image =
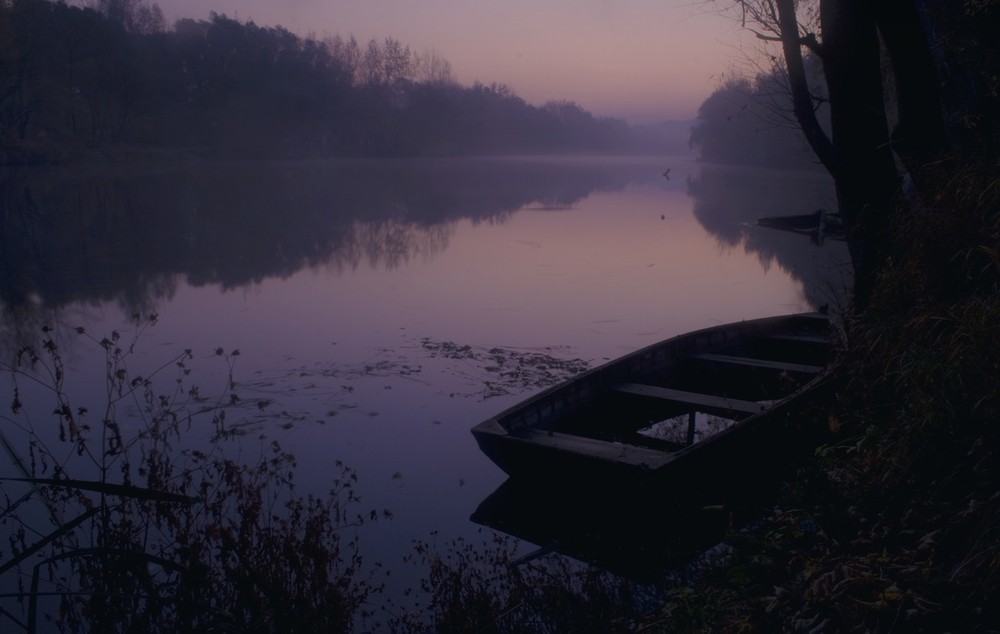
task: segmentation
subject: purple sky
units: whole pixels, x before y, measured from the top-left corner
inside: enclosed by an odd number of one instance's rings
[[[737,24],[712,12],[717,3],[701,0],[157,0],[170,25],[180,16],[207,20],[210,10],[267,27],[279,24],[300,35],[353,35],[363,44],[370,38],[394,37],[418,52],[433,50],[451,63],[455,77],[464,84],[506,82],[524,99],[536,104],[551,99],[570,99],[596,114],[626,118],[637,123],[694,117],[699,106],[739,58]]]

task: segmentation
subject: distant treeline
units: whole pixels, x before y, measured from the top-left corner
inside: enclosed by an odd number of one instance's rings
[[[698,121],[691,132],[690,145],[698,149],[702,159],[712,163],[762,166],[784,168],[819,167],[819,163],[809,146],[794,116],[792,100],[785,72],[780,67],[767,72],[760,72],[754,78],[736,77],[728,79],[703,102],[698,111]],[[817,60],[807,57],[807,66],[815,85],[823,86],[822,73]],[[821,108],[817,114],[823,119],[828,119],[828,112]],[[823,103],[821,94],[817,102]]]
[[[168,30],[159,7],[136,0],[90,0],[87,9],[47,0],[0,0],[0,160],[58,160],[60,153],[126,144],[172,149],[184,148],[221,154],[273,156],[397,156],[566,151],[610,151],[635,149],[632,129],[622,120],[596,117],[572,102],[552,101],[538,107],[522,100],[505,84],[462,86],[453,79],[449,63],[432,52],[419,54],[392,38],[360,44],[352,37],[301,38],[281,27],[264,27],[215,14],[208,21],[181,19]]]

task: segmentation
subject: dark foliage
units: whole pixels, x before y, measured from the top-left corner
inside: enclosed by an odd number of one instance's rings
[[[437,547],[424,543],[416,543],[411,561],[427,571],[420,588],[425,595],[411,605],[392,606],[388,630],[400,634],[460,634],[468,632],[551,634],[566,632],[611,633],[631,631],[632,618],[658,600],[655,590],[554,555],[525,562],[517,557],[517,543],[513,540],[495,533],[480,543],[459,540]]]
[[[461,86],[452,80],[448,63],[432,54],[418,55],[391,37],[363,48],[352,38],[303,39],[280,27],[264,27],[214,14],[209,21],[179,20],[171,31],[164,30],[158,9],[136,2],[104,2],[97,11],[44,0],[0,1],[0,160],[6,162],[58,161],[118,144],[243,156],[389,155],[393,156],[628,149],[632,144],[631,131],[623,121],[595,117],[571,102],[550,102],[538,107],[527,103],[502,84]]]
[[[356,513],[355,474],[339,462],[327,495],[299,496],[294,493],[295,460],[275,443],[261,442],[259,458],[229,459],[219,441],[238,435],[241,403],[232,371],[240,352],[217,349],[213,356],[229,367],[229,389],[211,400],[190,383],[193,353],[187,350],[144,378],[128,369],[136,343],[116,332],[98,340],[79,328],[78,336],[93,343],[105,356],[107,394],[99,412],[72,405],[61,353],[48,328],[37,345],[24,346],[11,364],[0,362],[0,374],[13,390],[9,413],[1,416],[0,443],[20,477],[0,479],[0,529],[5,534],[0,556],[0,617],[26,631],[95,632],[328,632],[348,631],[364,612],[365,601],[380,590],[362,568],[354,531],[360,524],[386,518],[389,512]],[[21,399],[22,394],[41,388],[55,408],[46,416],[44,399]]]

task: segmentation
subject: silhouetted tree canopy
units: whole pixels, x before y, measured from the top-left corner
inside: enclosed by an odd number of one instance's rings
[[[167,31],[159,7],[136,0],[96,0],[83,8],[45,0],[0,0],[0,162],[53,161],[82,148],[122,143],[227,154],[280,156],[353,155],[424,155],[581,150],[606,151],[628,149],[632,130],[622,121],[595,117],[573,103],[556,102],[534,107],[503,84],[461,86],[452,78],[450,64],[432,51],[419,54],[393,37],[360,45],[353,37],[301,38],[281,27],[265,27],[212,13],[209,21],[182,19]]]

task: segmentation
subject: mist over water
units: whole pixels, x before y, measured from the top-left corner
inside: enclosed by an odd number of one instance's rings
[[[478,450],[469,432],[472,425],[574,372],[682,332],[735,320],[803,311],[834,301],[845,285],[846,251],[839,243],[811,244],[807,238],[749,226],[755,216],[810,212],[830,203],[830,185],[816,173],[717,168],[684,158],[533,157],[529,158],[211,163],[99,172],[30,170],[0,179],[0,199],[4,206],[2,303],[4,355],[51,325],[66,356],[70,394],[97,411],[102,379],[99,360],[75,331],[132,333],[131,314],[156,314],[159,322],[139,338],[136,364],[153,366],[189,347],[203,392],[225,383],[225,369],[214,363],[214,349],[241,351],[234,375],[246,407],[234,411],[245,434],[222,446],[248,461],[261,453],[262,436],[297,454],[299,493],[326,490],[335,459],[356,468],[364,507],[392,509],[395,518],[360,529],[364,557],[401,571],[392,580],[402,588],[420,576],[401,564],[413,540],[475,535],[469,515],[505,478]],[[507,373],[507,369],[541,359],[546,371]],[[208,436],[194,429],[185,443]]]

